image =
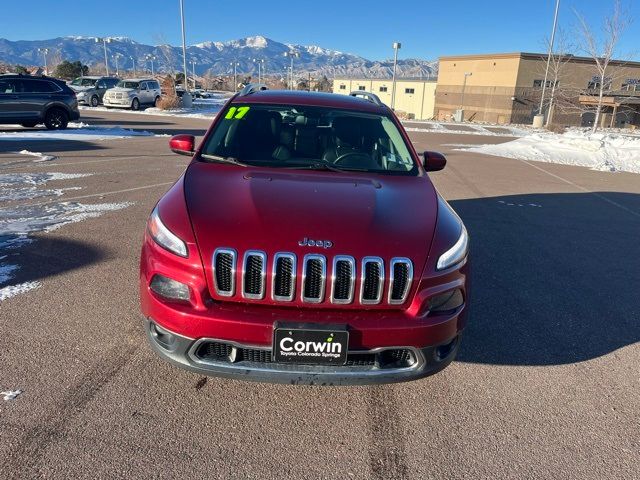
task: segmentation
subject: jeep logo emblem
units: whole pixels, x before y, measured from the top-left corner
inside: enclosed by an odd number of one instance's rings
[[[333,245],[334,244],[330,241],[326,240],[312,240],[305,237],[304,239],[298,242],[298,245],[304,247],[304,246],[315,247],[319,247],[327,249],[332,247]]]

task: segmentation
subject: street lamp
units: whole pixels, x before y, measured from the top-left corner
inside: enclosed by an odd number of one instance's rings
[[[289,66],[290,70],[291,79],[289,87],[290,90],[293,90],[294,74],[293,66],[293,62],[295,57],[300,57],[300,53],[296,51],[292,50],[284,53],[284,56],[289,57],[291,62],[290,67]]]
[[[132,61],[133,67],[133,75],[135,78],[136,74],[136,69],[135,58],[131,56],[129,57]]]
[[[551,57],[553,53],[554,43],[557,25],[558,15],[560,0],[556,0],[556,3],[554,17],[552,31],[549,46],[544,79],[543,83],[540,103],[538,115],[543,116],[538,121],[544,120],[543,107],[546,88],[550,64]]]
[[[192,68],[192,74],[194,85],[194,89],[196,89],[196,82],[195,67],[196,63],[197,63],[195,59],[193,59],[191,60]]]
[[[151,70],[152,78],[154,75],[154,61],[158,58],[153,55],[149,54],[144,57],[149,61],[151,62]]]
[[[233,88],[235,92],[237,89],[237,67],[240,65],[239,62],[232,62],[229,64],[233,67],[234,83]]]
[[[464,119],[463,114],[465,93],[466,88],[467,78],[470,76],[472,76],[472,72],[464,72],[464,77],[462,89],[461,100],[459,111],[461,112],[460,115],[459,121],[463,121]]]
[[[45,75],[48,75],[47,59],[47,55],[49,51],[49,49],[47,48],[38,48],[38,52],[43,53],[45,71]]]
[[[394,60],[393,69],[392,84],[392,88],[391,109],[393,110],[395,106],[396,79],[397,60],[398,56],[398,51],[401,47],[401,42],[394,42],[392,46],[394,50]]]
[[[184,80],[184,84],[185,92],[182,97],[182,103],[183,107],[189,108],[192,106],[191,97],[189,93],[188,80],[187,60],[186,53],[186,36],[185,31],[184,8],[184,4],[183,0],[180,0],[180,9],[181,21],[182,39],[183,61]]]
[[[253,59],[253,62],[258,64],[258,83],[261,83],[261,79],[262,75],[261,71],[264,64],[264,59]]]
[[[95,40],[96,43],[102,42],[103,43],[105,64],[106,76],[110,76],[109,75],[108,57],[106,44],[112,42],[112,39],[108,37],[96,37]]]
[[[114,62],[115,60],[116,70],[116,74],[119,78],[119,65],[118,61],[119,57],[122,57],[123,55],[119,53],[115,53],[113,56]]]

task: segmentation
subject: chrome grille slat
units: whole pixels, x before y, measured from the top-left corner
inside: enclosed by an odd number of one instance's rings
[[[295,296],[296,278],[296,256],[292,253],[284,253],[280,252],[274,256],[272,276],[272,298],[277,301],[293,301]]]
[[[355,264],[355,260],[352,256],[336,255],[333,260],[331,284],[331,303],[338,304],[350,304],[353,300],[355,285],[356,269]]]
[[[411,288],[413,277],[413,268],[412,263],[408,258],[396,257],[391,260],[389,270],[389,290],[388,303],[394,305],[400,304],[404,303]]]
[[[242,277],[242,294],[243,298],[252,299],[263,299],[265,294],[266,272],[266,266],[267,260],[266,253],[256,250],[247,250],[244,255]]]
[[[217,294],[224,297],[232,297],[235,293],[235,287],[236,265],[237,254],[234,249],[226,248],[219,248],[214,251],[212,261],[213,269],[214,287]]]
[[[326,279],[326,259],[323,255],[315,254],[308,254],[304,256],[303,267],[301,294],[301,298],[303,302],[314,303],[320,303],[324,300],[324,296]]]
[[[384,261],[379,257],[364,257],[362,261],[361,274],[360,303],[365,304],[379,304],[382,298],[384,286]]]

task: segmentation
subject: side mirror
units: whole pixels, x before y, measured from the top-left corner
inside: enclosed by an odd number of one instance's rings
[[[190,156],[193,156],[195,149],[195,137],[192,135],[183,134],[179,134],[172,137],[169,142],[170,149],[175,153],[178,154]]]
[[[443,170],[446,164],[446,160],[445,156],[438,152],[426,151],[423,153],[424,159],[424,167],[426,171],[438,171]]]

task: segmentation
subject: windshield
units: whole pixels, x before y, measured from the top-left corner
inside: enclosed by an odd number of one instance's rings
[[[240,105],[228,107],[202,151],[206,159],[231,159],[248,165],[289,168],[314,168],[332,170],[345,170],[416,175],[418,171],[401,134],[391,118],[386,116],[324,107],[298,106]]]
[[[75,78],[71,83],[71,85],[76,86],[94,86],[97,80],[98,79],[82,78]]]
[[[139,86],[139,82],[122,80],[117,83],[116,87],[124,88],[137,89]]]

